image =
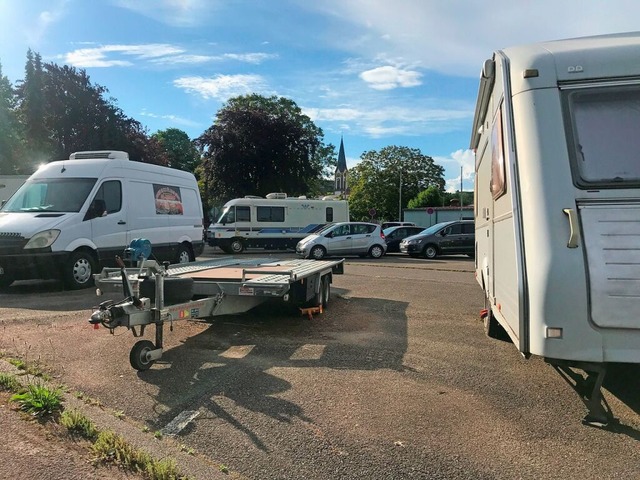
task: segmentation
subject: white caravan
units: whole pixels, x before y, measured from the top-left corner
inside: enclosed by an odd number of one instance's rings
[[[29,175],[0,175],[0,203],[5,202],[8,200],[29,177]]]
[[[586,421],[605,422],[611,417],[600,391],[608,362],[640,363],[640,158],[640,62],[640,32],[541,43],[498,50],[483,65],[470,146],[476,153],[475,177],[476,277],[486,295],[486,308],[483,312],[486,333],[495,338],[506,332],[522,354],[542,356],[581,394],[590,411]],[[587,372],[587,379],[572,371],[573,367]]]
[[[225,204],[218,220],[208,228],[207,237],[210,246],[217,246],[227,253],[240,253],[246,248],[285,249],[295,249],[298,242],[324,224],[331,222],[349,221],[348,201],[327,197],[320,199],[308,199],[304,197],[289,197],[284,193],[271,193],[265,198],[250,196],[231,200]]]
[[[39,278],[62,278],[69,288],[80,288],[91,285],[95,274],[101,266],[116,266],[115,255],[121,256],[133,239],[142,238],[149,240],[153,246],[152,258],[173,263],[195,260],[204,248],[203,211],[196,179],[191,173],[169,168],[129,160],[125,151],[76,152],[67,160],[48,163],[37,170],[0,210],[0,286],[6,287],[16,280]]]

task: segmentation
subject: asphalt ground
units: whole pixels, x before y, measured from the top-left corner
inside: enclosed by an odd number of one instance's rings
[[[93,330],[86,321],[99,300],[90,292],[65,292],[54,282],[20,282],[0,297],[0,350],[48,365],[55,380],[98,400],[106,408],[124,413],[129,424],[146,426],[149,431],[170,431],[181,423],[171,441],[187,447],[216,473],[223,464],[234,477],[256,479],[398,479],[402,478],[495,479],[640,478],[640,378],[638,366],[616,366],[607,376],[605,396],[618,420],[606,429],[587,428],[580,421],[587,411],[577,395],[553,369],[538,358],[524,360],[512,344],[485,338],[478,314],[483,305],[482,293],[473,276],[473,260],[458,255],[429,261],[390,254],[379,260],[347,258],[344,275],[335,275],[329,309],[311,319],[271,305],[239,316],[215,318],[212,324],[177,321],[165,334],[165,355],[147,372],[136,372],[129,367],[128,352],[137,339],[125,330]],[[287,257],[283,253],[255,252],[260,256]],[[152,339],[152,327],[145,336]]]

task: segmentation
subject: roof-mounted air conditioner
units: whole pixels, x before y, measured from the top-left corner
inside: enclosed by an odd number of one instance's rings
[[[129,156],[127,152],[119,151],[101,150],[103,151],[83,151],[72,153],[69,158],[70,160],[79,159],[113,159],[128,160]]]

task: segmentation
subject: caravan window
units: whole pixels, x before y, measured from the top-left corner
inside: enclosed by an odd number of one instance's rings
[[[502,112],[502,106],[498,109],[493,126],[491,143],[492,147],[492,160],[490,186],[493,199],[496,200],[503,195],[506,191],[505,164],[503,137]]]
[[[284,207],[265,207],[257,206],[257,222],[284,222]]]
[[[333,212],[333,207],[327,207],[326,210],[326,222],[333,222],[333,217],[334,219]]]
[[[564,93],[565,111],[569,125],[569,141],[574,169],[574,177],[578,186],[589,187],[596,185],[600,187],[617,187],[640,183],[640,163],[637,158],[640,146],[640,85],[567,90]]]

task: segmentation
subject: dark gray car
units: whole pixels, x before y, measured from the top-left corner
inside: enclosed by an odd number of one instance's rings
[[[400,252],[408,254],[411,256],[422,256],[426,258],[432,259],[440,255],[459,254],[465,254],[473,258],[475,249],[475,233],[474,222],[471,220],[462,220],[439,223],[426,229],[419,234],[405,238],[400,244]]]

